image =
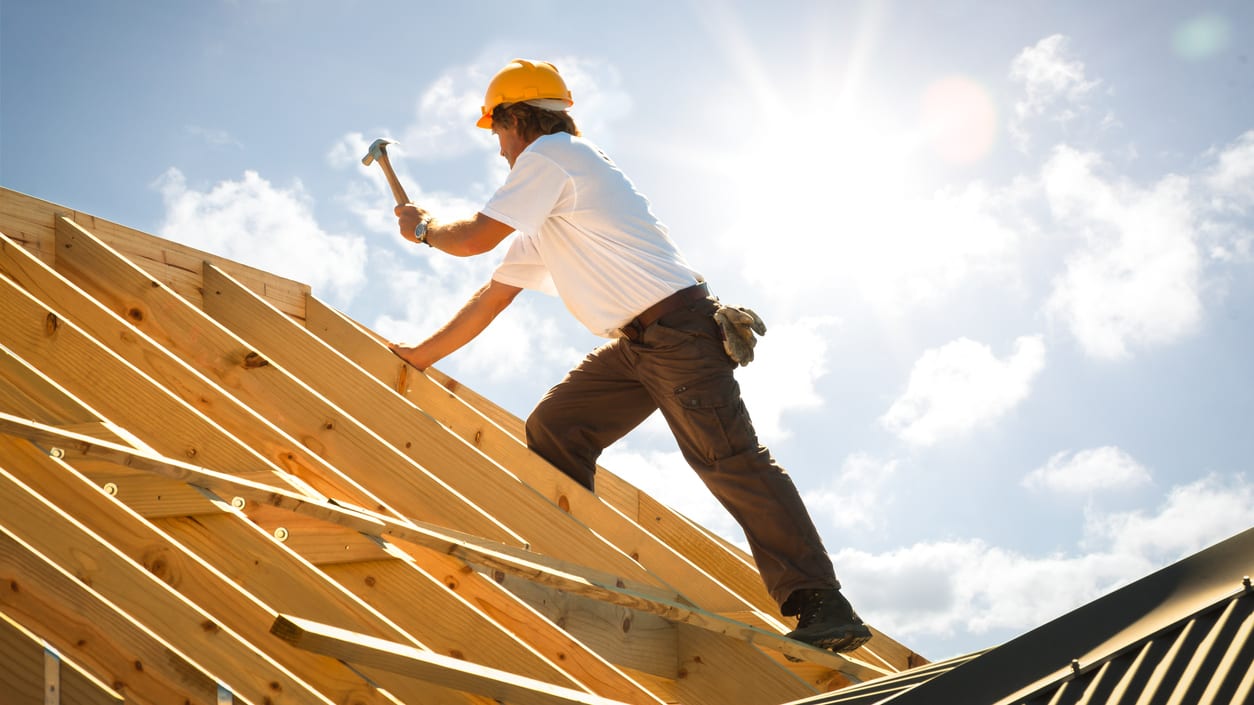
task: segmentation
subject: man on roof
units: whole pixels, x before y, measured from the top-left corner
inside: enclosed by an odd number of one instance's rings
[[[499,71],[489,83],[477,126],[493,131],[511,172],[481,211],[466,220],[442,221],[412,203],[395,208],[404,238],[460,257],[486,253],[517,231],[491,278],[442,328],[416,346],[392,345],[393,352],[421,371],[472,341],[526,288],[558,295],[577,320],[608,342],[595,350],[544,395],[526,421],[527,446],[586,488],[593,491],[597,459],[603,450],[660,409],[687,461],[744,531],[764,583],[784,615],[799,617],[791,638],[822,648],[849,652],[866,642],[872,635],[841,592],[830,558],[791,478],[759,442],[732,371],[752,359],[753,333],[766,329],[750,310],[722,306],[683,255],[632,183],[598,147],[582,136],[568,110],[574,102],[562,76],[550,62],[516,59]]]

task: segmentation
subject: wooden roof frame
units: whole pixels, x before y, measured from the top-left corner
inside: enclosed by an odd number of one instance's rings
[[[519,420],[436,369],[419,375],[392,356],[378,336],[317,299],[307,286],[38,199],[0,188],[0,493],[22,509],[0,513],[1,614],[40,638],[101,685],[92,691],[104,702],[168,702],[172,693],[189,702],[478,702],[780,703],[894,673],[925,661],[882,633],[854,654],[838,655],[791,641],[748,556],[605,470],[594,496],[526,449]],[[381,664],[409,663],[423,678],[398,675]],[[348,659],[345,644],[369,642],[374,651]],[[319,654],[294,644],[297,637],[321,643]]]

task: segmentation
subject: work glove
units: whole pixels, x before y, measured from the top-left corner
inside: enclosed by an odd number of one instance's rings
[[[765,335],[766,327],[760,316],[748,308],[720,305],[713,316],[720,327],[725,351],[730,358],[741,367],[749,364],[754,358],[754,348],[757,342],[756,335]]]

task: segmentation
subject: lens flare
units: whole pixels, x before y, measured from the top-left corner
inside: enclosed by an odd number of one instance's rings
[[[1175,53],[1182,58],[1189,60],[1201,60],[1211,57],[1228,47],[1230,36],[1230,24],[1224,17],[1213,13],[1208,13],[1196,17],[1180,26],[1173,34],[1172,47]]]
[[[994,102],[986,89],[974,80],[960,76],[951,76],[934,82],[927,87],[921,98],[920,114],[921,130],[937,155],[945,161],[962,165],[977,162],[989,153],[996,139],[998,115]]]

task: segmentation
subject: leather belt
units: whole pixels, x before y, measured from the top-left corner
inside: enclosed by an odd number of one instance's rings
[[[620,336],[637,343],[645,330],[663,317],[696,301],[710,297],[706,283],[702,282],[678,291],[651,306],[619,329]]]

